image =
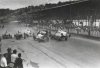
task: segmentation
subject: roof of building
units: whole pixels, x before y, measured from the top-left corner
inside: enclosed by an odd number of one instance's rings
[[[79,1],[74,1],[68,4],[66,4],[54,7],[50,8],[42,9],[41,11],[49,10],[59,8],[64,7],[70,5],[76,4],[88,1],[90,0],[81,0]]]

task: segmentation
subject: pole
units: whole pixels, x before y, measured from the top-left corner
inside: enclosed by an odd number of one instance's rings
[[[1,45],[2,47],[1,36],[0,38],[0,55],[1,53]]]

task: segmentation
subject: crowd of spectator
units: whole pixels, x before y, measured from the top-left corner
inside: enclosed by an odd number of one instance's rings
[[[7,51],[7,53],[1,54],[0,64],[0,68],[23,68],[23,59],[21,57],[21,53],[18,53],[17,55],[17,50],[15,49],[14,48],[13,52],[11,48],[8,48]]]

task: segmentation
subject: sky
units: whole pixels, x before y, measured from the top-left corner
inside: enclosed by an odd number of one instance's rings
[[[5,8],[16,9],[29,6],[32,5],[36,6],[37,5],[48,3],[56,3],[60,1],[62,2],[65,1],[70,1],[68,0],[0,0],[0,8]]]

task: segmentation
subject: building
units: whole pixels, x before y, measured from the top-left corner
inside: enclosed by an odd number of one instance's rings
[[[78,22],[84,22],[84,25],[92,26],[91,25],[99,26],[100,18],[100,0],[79,0],[81,1],[72,2],[74,3],[66,4],[64,5],[51,8],[39,11],[38,13],[40,13],[38,14],[42,16],[39,16],[39,19],[61,19],[72,20],[78,24]]]

